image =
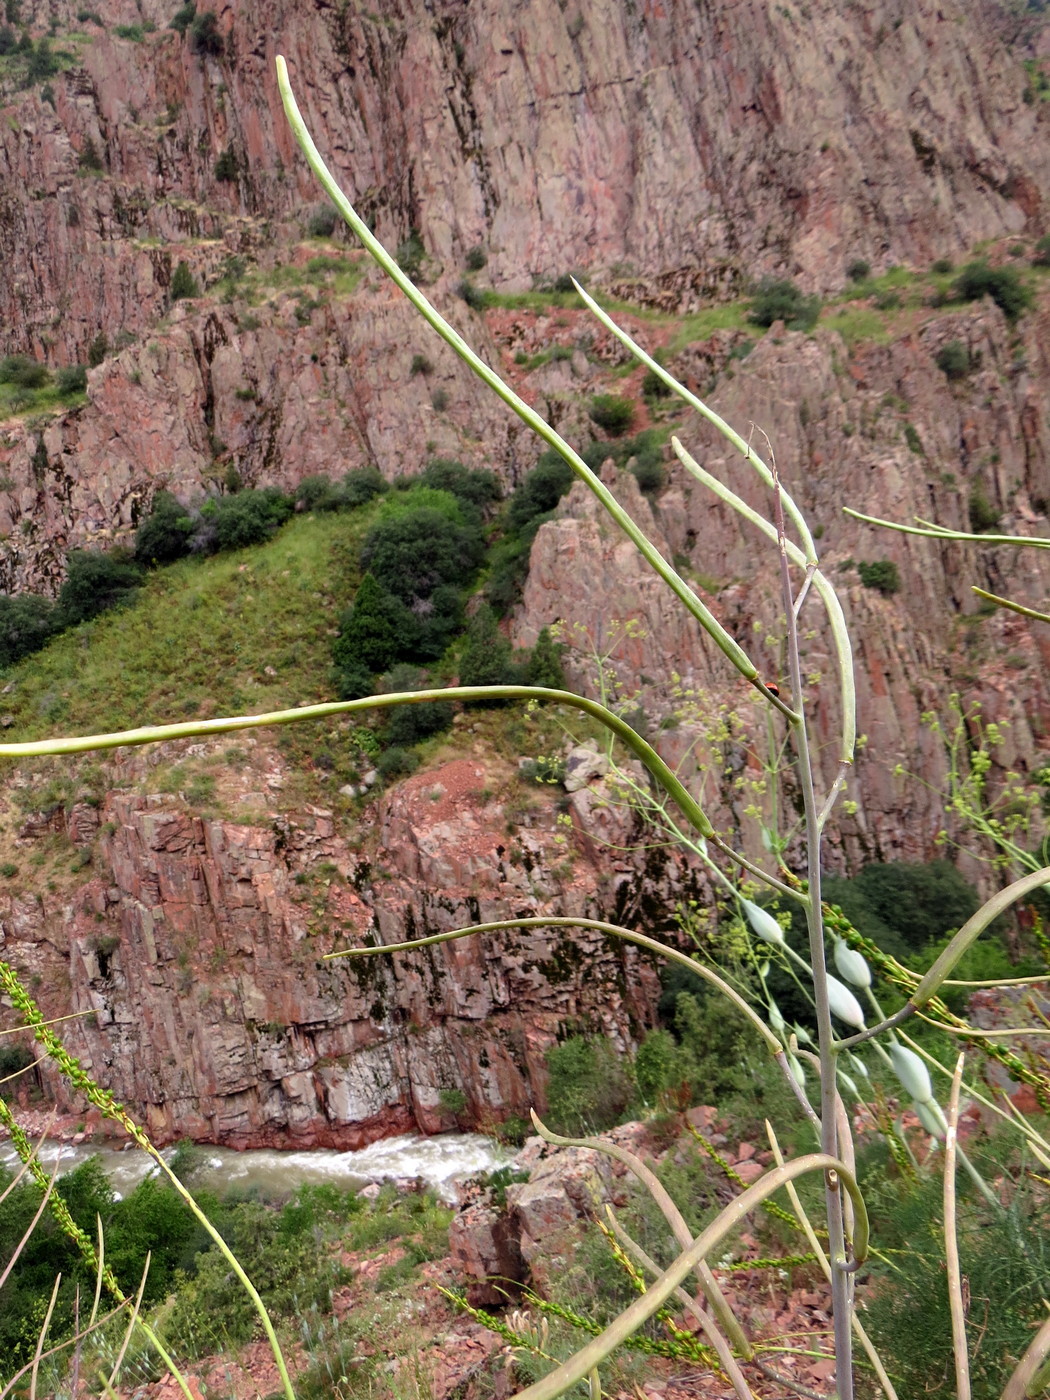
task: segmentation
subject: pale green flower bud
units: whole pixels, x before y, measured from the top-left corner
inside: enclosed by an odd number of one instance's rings
[[[848,946],[842,938],[838,938],[835,943],[834,952],[834,962],[841,976],[852,985],[863,989],[871,986],[872,980],[870,968],[862,954]]]
[[[771,1001],[769,1005],[769,1023],[774,1032],[779,1036],[782,1036],[785,1029],[785,1021],[778,1007],[775,1002]]]
[[[927,1103],[933,1100],[932,1085],[928,1069],[922,1059],[913,1051],[895,1042],[888,1048],[894,1071],[900,1083],[911,1098],[920,1103]]]
[[[847,1052],[847,1056],[851,1067],[854,1072],[865,1078],[869,1078],[869,1072],[865,1063],[856,1056]]]
[[[941,1140],[945,1139],[947,1126],[942,1112],[938,1104],[934,1100],[926,1102],[915,1102],[913,1106],[924,1129],[932,1136]]]
[[[832,1012],[835,1016],[858,1029],[863,1029],[865,1024],[863,1010],[852,992],[843,983],[829,974],[826,979],[829,1005]]]
[[[804,1088],[806,1080],[805,1073],[803,1067],[797,1058],[788,1051],[787,1058],[789,1069],[796,1083],[800,1088]]]
[[[784,941],[784,935],[779,923],[770,913],[747,899],[742,899],[741,903],[748,921],[754,933],[760,938],[768,943],[782,945]]]
[[[845,1086],[857,1100],[861,1099],[861,1095],[856,1084],[850,1076],[841,1069],[837,1069],[837,1075],[839,1082]]]
[[[812,1038],[806,1029],[797,1023],[793,1027],[795,1036],[800,1044],[805,1044],[809,1045],[813,1044]]]

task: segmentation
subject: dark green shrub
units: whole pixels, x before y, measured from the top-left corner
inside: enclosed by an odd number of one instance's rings
[[[395,259],[402,271],[413,281],[417,280],[421,271],[426,254],[425,248],[418,230],[412,229],[407,237],[398,247],[395,254]]]
[[[144,579],[142,568],[126,550],[115,549],[107,553],[83,550],[71,552],[67,559],[67,578],[58,595],[56,607],[57,619],[61,627],[69,627],[91,619],[116,606],[129,602]]]
[[[14,29],[9,25],[0,26],[0,56],[4,56],[15,51],[17,47],[17,36]]]
[[[367,466],[346,472],[344,476],[339,492],[346,508],[353,509],[365,504],[388,490],[388,484],[378,469],[373,466]]]
[[[531,545],[543,516],[537,518],[520,533],[509,533],[490,550],[488,576],[485,590],[485,597],[498,618],[505,616],[519,600],[528,572]]]
[[[462,631],[464,623],[464,607],[462,590],[454,585],[439,585],[431,594],[428,599],[416,601],[413,609],[418,628],[413,653],[419,659],[425,661],[437,660],[442,656],[453,639]]]
[[[925,456],[924,448],[920,436],[912,423],[905,421],[903,428],[904,438],[910,451],[916,455]]]
[[[453,459],[432,459],[426,466],[418,478],[419,484],[448,492],[477,509],[482,510],[500,500],[502,494],[499,482],[494,473],[485,469],[472,469]]]
[[[215,162],[213,169],[214,178],[220,182],[236,182],[238,175],[238,162],[235,150],[232,145],[225,148]]]
[[[866,587],[875,589],[887,595],[899,592],[901,585],[901,581],[898,566],[891,560],[882,560],[858,563],[857,568],[862,584]]]
[[[465,259],[465,265],[468,272],[477,272],[481,270],[486,266],[487,260],[487,256],[483,247],[479,244],[471,248],[467,253]]]
[[[954,264],[950,259],[942,258],[934,261],[931,265],[931,272],[936,275],[942,276],[950,274],[954,269]]]
[[[206,11],[194,16],[188,27],[192,50],[198,54],[222,57],[225,51],[225,41],[218,27],[218,19],[214,12]]]
[[[483,310],[486,304],[486,294],[467,278],[462,278],[456,286],[456,293],[472,310],[479,311]]]
[[[536,466],[524,479],[512,494],[508,509],[508,524],[514,531],[521,531],[536,517],[549,513],[569,490],[575,478],[571,467],[556,453],[542,455]]]
[[[980,902],[975,891],[954,866],[942,859],[924,864],[897,862],[868,864],[850,883],[855,886],[868,909],[900,938],[907,947],[917,950],[940,938],[949,930],[957,929],[976,912]]]
[[[78,23],[91,23],[101,28],[104,28],[104,22],[101,17],[97,12],[84,8],[80,8],[77,12],[76,18]]]
[[[858,258],[850,262],[846,269],[847,278],[851,281],[857,283],[861,282],[868,278],[871,270],[870,263],[862,258]]]
[[[412,612],[401,599],[383,588],[370,571],[363,578],[351,607],[340,620],[340,634],[333,646],[333,659],[339,673],[355,675],[362,670],[371,673],[385,671],[413,649],[418,636],[418,623]]]
[[[643,398],[647,400],[672,397],[673,391],[659,375],[653,369],[648,369],[643,377],[641,391]]]
[[[608,1041],[574,1036],[549,1049],[545,1057],[549,1075],[547,1090],[548,1108],[547,1121],[554,1131],[568,1136],[581,1136],[611,1128],[619,1121],[632,1096],[632,1087],[622,1061]]]
[[[43,81],[59,73],[61,64],[58,57],[54,52],[49,38],[43,36],[35,47],[30,47],[27,70],[27,78],[30,84]]]
[[[98,172],[104,170],[104,161],[93,138],[88,135],[78,158],[78,168],[85,171]]]
[[[636,479],[641,490],[647,493],[655,493],[660,491],[665,483],[665,471],[662,462],[658,460],[646,460],[633,462],[629,468]]]
[[[19,1081],[13,1078],[33,1064],[36,1058],[28,1047],[5,1038],[0,1044],[0,1097],[7,1099],[11,1098],[18,1086]],[[10,1082],[4,1083],[4,1079]]]
[[[947,343],[936,355],[935,362],[949,380],[962,380],[969,374],[971,369],[971,357],[968,347],[961,341],[956,339]]]
[[[376,761],[376,769],[380,776],[386,781],[409,775],[418,767],[419,760],[416,754],[409,749],[395,746],[385,750]]]
[[[6,668],[43,647],[55,631],[54,608],[48,599],[29,594],[15,595],[0,595],[0,667]]]
[[[1011,267],[993,268],[983,259],[967,264],[960,272],[952,288],[955,298],[962,301],[975,301],[988,296],[997,304],[1009,321],[1015,321],[1033,302],[1032,292],[1022,281],[1016,269]]]
[[[139,525],[135,539],[135,558],[141,565],[152,567],[173,562],[190,552],[190,540],[194,527],[194,522],[187,509],[165,490],[155,495],[150,513]]]
[[[50,373],[46,365],[27,356],[18,354],[4,356],[0,362],[0,383],[9,383],[26,390],[33,390],[45,387],[50,381]]]
[[[337,509],[338,505],[330,504],[337,499],[335,483],[327,476],[316,473],[301,480],[295,490],[295,505],[298,510],[307,511]]]
[[[114,26],[113,33],[119,38],[134,42],[141,42],[145,32],[143,26],[139,24],[133,24],[129,25],[118,25]]]
[[[334,232],[340,221],[338,213],[332,205],[323,205],[313,212],[308,220],[307,231],[309,236],[315,238],[330,238]]]
[[[436,734],[448,729],[453,722],[454,708],[450,702],[431,701],[402,705],[386,712],[387,718],[385,732],[386,740],[391,746],[409,748]],[[396,668],[388,678],[387,689],[392,692],[425,689],[426,682],[413,667]]]
[[[183,4],[173,17],[168,27],[184,35],[194,20],[196,13],[196,5],[195,0],[188,0],[188,3]]]
[[[479,526],[459,523],[431,506],[404,511],[376,522],[366,538],[361,557],[363,564],[387,590],[409,603],[428,596],[442,584],[465,585],[484,557],[484,540]]]
[[[56,375],[56,386],[60,395],[64,397],[69,397],[86,391],[86,367],[81,365],[72,365],[60,368]]]
[[[98,367],[105,359],[109,351],[109,344],[108,339],[104,331],[100,330],[90,343],[88,350],[88,363],[90,367]]]
[[[766,277],[760,282],[753,296],[748,318],[754,324],[767,328],[780,319],[791,329],[808,330],[815,324],[820,310],[820,299],[815,296],[807,297],[793,281]]]
[[[629,399],[609,394],[604,394],[593,397],[588,407],[588,413],[591,420],[613,437],[621,437],[631,425],[635,411],[634,403]]]
[[[180,260],[175,269],[169,289],[169,299],[172,304],[181,299],[192,299],[200,296],[200,288],[188,265],[184,260]]]
[[[978,480],[972,484],[968,504],[968,511],[971,530],[975,533],[982,533],[994,530],[1001,516],[989,499],[982,481]]]
[[[415,353],[412,358],[410,366],[410,377],[414,377],[421,374],[425,376],[430,374],[433,369],[432,363],[425,354]]]
[[[289,518],[293,509],[293,502],[276,488],[265,488],[254,491],[241,491],[219,499],[214,516],[215,548],[221,551],[241,548],[266,542]]]
[[[526,684],[554,689],[565,689],[565,678],[562,662],[563,645],[555,642],[551,636],[549,628],[545,627],[540,631],[525,668]]]
[[[499,630],[492,608],[486,604],[479,608],[468,624],[465,646],[459,662],[459,683],[464,686],[477,686],[521,684],[521,673],[512,660],[512,644]],[[475,704],[486,704],[491,702],[479,701]]]
[[[364,698],[375,693],[374,677],[372,672],[362,665],[351,662],[336,671],[337,692],[339,700],[352,700]]]
[[[560,274],[553,283],[553,290],[560,294],[575,294],[574,279],[582,283],[583,272],[577,271]]]
[[[1032,265],[1038,267],[1046,267],[1050,266],[1050,235],[1045,235],[1036,242],[1032,259]]]

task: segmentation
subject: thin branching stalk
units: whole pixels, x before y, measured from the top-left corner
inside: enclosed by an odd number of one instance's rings
[[[533,1109],[530,1116],[536,1131],[543,1140],[555,1146],[585,1148],[598,1152],[624,1164],[646,1189],[663,1215],[679,1247],[684,1250],[692,1244],[693,1236],[677,1206],[655,1174],[634,1154],[601,1138],[571,1138],[555,1134],[544,1125]],[[701,1259],[696,1268],[697,1279],[709,1303],[724,1331],[746,1360],[751,1358],[753,1349],[740,1323],[733,1313],[718,1283],[706,1262]]]
[[[1004,545],[1050,549],[1050,538],[988,534],[979,534],[942,527],[916,516],[917,525],[907,525],[864,514],[849,507],[843,507],[843,513],[863,522],[902,533],[948,541],[973,542],[987,547]]]
[[[956,1221],[956,1159],[960,1093],[965,1055],[960,1053],[954,1072],[948,1108],[944,1150],[944,1173],[943,1196],[945,1250],[956,1381],[956,1400],[970,1400],[971,1394],[966,1320]]]

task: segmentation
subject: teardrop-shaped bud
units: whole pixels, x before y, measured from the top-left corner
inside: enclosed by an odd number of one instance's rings
[[[865,1078],[870,1078],[869,1072],[865,1063],[856,1056],[847,1052],[848,1059],[853,1072],[860,1075]]]
[[[788,1052],[787,1055],[787,1060],[790,1071],[797,1085],[801,1088],[805,1087],[806,1079],[804,1070],[800,1062],[795,1056]]]
[[[806,1029],[796,1022],[793,1028],[794,1033],[799,1043],[809,1045],[813,1044],[812,1037]]]
[[[889,1052],[894,1071],[900,1083],[911,1098],[920,1103],[927,1103],[933,1100],[932,1085],[928,1069],[923,1060],[914,1052],[901,1044],[895,1043],[890,1045]]]
[[[861,1096],[856,1084],[848,1074],[841,1069],[837,1069],[837,1075],[838,1081],[845,1086],[856,1099],[860,1100]]]
[[[765,980],[768,977],[770,969],[770,963],[768,960],[764,960],[758,967],[758,974],[761,980]]]
[[[827,991],[830,1008],[833,1014],[841,1020],[858,1029],[863,1029],[865,1024],[863,1010],[853,993],[841,982],[831,975],[826,975]]]
[[[747,899],[742,899],[741,904],[748,921],[754,933],[760,938],[768,943],[782,945],[784,941],[784,935],[779,923],[769,912]]]
[[[868,963],[861,953],[849,947],[841,937],[835,941],[834,954],[834,961],[838,971],[845,980],[854,986],[862,989],[870,987],[872,982],[871,972]]]
[[[914,1102],[913,1107],[924,1129],[932,1136],[942,1140],[946,1137],[946,1123],[938,1104],[934,1100],[926,1102]]]
[[[785,1021],[776,1003],[771,1001],[769,1005],[769,1013],[768,1017],[770,1026],[778,1036],[782,1035],[785,1029]]]

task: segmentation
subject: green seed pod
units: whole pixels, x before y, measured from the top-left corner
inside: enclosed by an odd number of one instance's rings
[[[826,975],[827,991],[830,1008],[834,1015],[848,1024],[862,1030],[865,1024],[863,1009],[853,994],[842,982],[830,975]]]
[[[933,1101],[932,1085],[928,1069],[922,1059],[913,1051],[895,1042],[888,1048],[894,1071],[900,1083],[911,1098],[920,1103],[928,1103]]]
[[[784,941],[783,931],[775,918],[767,911],[747,899],[742,899],[741,904],[748,921],[754,933],[760,938],[768,943],[782,945]]]
[[[867,962],[862,954],[850,948],[842,938],[838,938],[835,943],[834,952],[834,962],[841,976],[852,985],[862,989],[870,987],[872,982],[871,972]]]

